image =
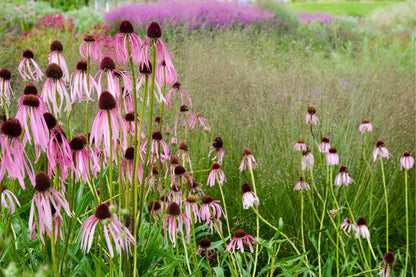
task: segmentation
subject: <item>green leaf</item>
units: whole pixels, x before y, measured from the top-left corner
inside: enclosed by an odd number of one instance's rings
[[[220,267],[214,267],[213,270],[214,270],[217,277],[224,277],[224,272],[222,268]]]

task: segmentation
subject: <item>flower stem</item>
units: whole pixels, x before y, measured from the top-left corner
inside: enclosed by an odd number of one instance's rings
[[[406,247],[405,266],[404,271],[406,275],[408,265],[408,261],[410,256],[409,247],[409,218],[408,199],[408,192],[407,175],[407,171],[408,171],[405,167],[405,201],[406,219]]]
[[[56,275],[59,276],[59,271],[58,264],[56,259],[55,250],[55,241],[54,226],[52,226],[51,231],[51,236],[50,240],[51,244],[51,252],[53,264],[55,272]]]
[[[385,195],[386,219],[386,252],[389,252],[389,215],[388,204],[387,189],[385,177],[384,167],[383,163],[383,159],[380,159],[381,163],[382,176],[383,182],[384,191]]]
[[[192,275],[192,272],[189,261],[187,248],[185,242],[185,240],[183,232],[181,230],[181,236],[183,244],[185,255],[186,262],[188,269],[190,275]]]
[[[111,120],[110,111],[107,111],[107,116],[109,128],[110,140],[110,149],[109,168],[109,197],[110,205],[112,205],[113,201],[112,197],[113,179],[113,142],[112,127]]]
[[[253,190],[256,195],[257,195],[254,174],[253,170],[252,161],[251,159],[248,159],[248,167],[251,177],[253,186]],[[256,276],[256,271],[258,260],[258,256],[259,244],[256,244],[255,253],[255,259],[253,269],[253,276]],[[260,229],[258,213],[256,215],[256,238],[258,241],[259,237]],[[255,209],[258,211],[258,207],[256,205]]]

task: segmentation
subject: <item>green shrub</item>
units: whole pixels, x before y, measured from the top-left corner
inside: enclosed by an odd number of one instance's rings
[[[69,11],[65,13],[66,16],[73,19],[74,24],[77,31],[82,32],[84,32],[89,29],[92,29],[94,25],[99,24],[103,22],[101,14],[92,9],[87,7],[83,7],[83,8],[76,10]]]

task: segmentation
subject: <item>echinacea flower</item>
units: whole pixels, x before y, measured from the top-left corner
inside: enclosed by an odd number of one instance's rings
[[[126,113],[122,122],[122,126],[123,132],[122,137],[123,135],[123,146],[127,146],[129,138],[131,140],[135,137],[136,127],[138,133],[140,129],[140,125],[146,125],[145,124],[144,120],[142,121],[140,117],[137,117],[137,126],[135,126],[135,120],[134,113],[135,112],[131,111],[127,113]],[[145,126],[141,126],[143,127],[141,129],[142,133],[137,135],[141,135],[141,138],[144,139],[146,138],[146,131]]]
[[[364,239],[370,238],[370,233],[366,225],[366,220],[362,217],[360,217],[357,221],[356,236],[357,240],[360,236]]]
[[[176,184],[171,186],[171,190],[168,193],[168,200],[169,198],[171,202],[176,202],[178,203],[182,201],[182,193],[181,188],[177,185]]]
[[[355,231],[357,230],[357,226],[356,225],[353,221],[353,220],[349,218],[345,218],[343,222],[340,226],[346,233],[350,233],[351,231]]]
[[[1,199],[0,203],[2,207],[9,208],[12,215],[14,213],[16,209],[15,204],[20,207],[21,206],[17,198],[11,191],[7,189],[5,185],[2,185],[1,190]]]
[[[225,154],[225,151],[223,147],[223,139],[222,141],[221,137],[216,137],[214,140],[213,144],[210,149],[208,156],[210,156],[212,152],[216,151],[216,155],[219,164],[222,164],[222,161]],[[214,156],[213,161],[215,158]]]
[[[45,219],[39,216],[35,219],[35,220],[30,228],[30,236],[32,240],[36,240],[36,234],[37,228],[39,232],[39,236],[43,244],[45,245],[45,241],[44,239],[45,233],[52,239],[51,234],[52,236],[52,229],[48,229],[45,224],[44,221]],[[52,227],[54,230],[55,237],[54,238],[55,243],[57,242],[58,236],[62,241],[63,239],[63,235],[62,228],[64,224],[64,222],[62,216],[60,212],[60,208],[59,206],[58,210],[51,204],[52,223]]]
[[[122,250],[129,254],[130,250],[130,244],[136,245],[135,240],[128,229],[116,218],[114,218],[110,212],[108,203],[104,203],[97,206],[94,214],[85,220],[80,229],[77,239],[77,241],[82,232],[82,234],[80,247],[84,253],[84,254],[89,252],[91,248],[97,226],[103,228],[103,234],[111,258],[114,258],[113,242],[117,252],[120,256]]]
[[[308,170],[312,168],[314,164],[314,159],[313,155],[310,150],[309,147],[306,147],[306,149],[302,151],[302,166],[304,170]]]
[[[6,68],[4,68],[0,70],[0,105],[4,105],[8,106],[10,105],[11,95],[14,93],[10,84],[11,74],[10,70]]]
[[[96,74],[94,78],[97,82],[97,86],[99,90],[101,90],[108,91],[115,99],[119,99],[121,95],[120,96],[120,91],[119,80],[117,76],[114,73],[116,69],[116,65],[111,57],[105,56],[101,61],[100,65],[100,69]],[[103,82],[104,74],[107,78],[107,87],[105,90],[103,87]],[[122,76],[125,77],[124,73]]]
[[[169,151],[169,147],[165,141],[163,139],[162,133],[159,131],[155,131],[152,135],[151,140],[151,144],[150,148],[151,156],[148,162],[155,161],[160,159],[162,161],[162,165],[166,160],[168,160],[170,156]],[[143,146],[144,147],[146,146],[147,142],[148,141],[146,141]],[[159,146],[161,146],[161,149],[159,149]],[[163,153],[160,151],[163,150]],[[155,160],[153,158],[154,156]]]
[[[361,125],[359,127],[359,131],[362,133],[368,132],[372,132],[372,125],[369,121],[368,119],[363,119]]]
[[[407,170],[411,169],[413,167],[414,163],[414,159],[411,155],[409,151],[405,151],[404,150],[403,155],[400,159],[400,169],[402,170],[403,168]]]
[[[0,180],[1,181],[5,175],[6,171],[7,171],[9,177],[18,179],[19,183],[23,190],[25,189],[24,179],[26,172],[32,184],[34,181],[34,171],[31,163],[28,158],[21,140],[20,141],[20,136],[22,132],[22,127],[18,119],[14,118],[9,118],[1,124],[1,130],[0,140],[1,152],[1,157]]]
[[[294,145],[294,149],[301,152],[305,151],[307,147],[304,141],[304,139],[298,139],[297,143]]]
[[[46,107],[41,97],[35,94],[25,94],[19,99],[18,106],[18,110],[16,115],[16,119],[18,119],[25,131],[24,133],[22,142],[24,143],[28,142],[31,143],[31,138],[33,135],[34,146],[35,144],[36,161],[39,159],[41,151],[46,152],[47,146],[49,139],[49,130],[44,118],[43,115],[46,111]],[[30,84],[25,88],[25,92],[33,92],[37,93],[36,87]]]
[[[20,62],[18,68],[18,70],[23,80],[23,81],[27,81],[32,80],[35,82],[42,80],[43,74],[38,64],[35,62],[34,57],[34,53],[30,50],[25,50],[23,53],[23,58]]]
[[[241,188],[243,194],[242,197],[243,207],[244,209],[248,209],[254,206],[258,206],[259,204],[259,199],[255,193],[253,191],[252,193],[251,186],[247,183],[243,183],[242,187]]]
[[[56,63],[52,63],[48,65],[48,66],[45,72],[47,78],[42,89],[41,96],[44,100],[49,110],[52,110],[55,116],[60,115],[63,103],[65,98],[67,104],[64,109],[67,111],[71,108],[71,102],[63,78],[63,72],[60,66]]]
[[[173,62],[168,63],[167,64],[165,60],[163,60],[157,64],[155,71],[157,81],[160,85],[164,85],[169,86],[176,82],[177,80],[177,72],[175,68],[172,63]]]
[[[339,164],[339,154],[338,156],[336,147],[332,146],[331,146],[329,150],[327,155],[326,156],[326,163],[330,166],[334,166]]]
[[[392,266],[393,265],[395,256],[394,253],[390,252],[389,252],[384,255],[383,260],[379,263],[379,267],[383,269],[377,274],[380,275],[382,277],[389,277],[391,272]]]
[[[193,108],[192,100],[188,92],[185,90],[181,88],[181,83],[177,82],[176,81],[173,85],[171,90],[167,93],[166,98],[166,102],[165,107],[168,108],[172,108],[172,102],[171,98],[178,94],[179,98],[181,102],[181,105],[184,105],[184,99],[186,99],[190,107]]]
[[[147,84],[151,84],[152,80],[152,73],[153,67],[151,62],[149,60],[147,63],[142,61],[139,66],[139,72],[138,77],[139,79],[136,87],[137,91],[147,82]],[[160,103],[165,101],[165,97],[163,95],[159,85],[156,78],[156,80],[153,92],[148,92],[147,97],[147,103],[149,103],[150,95],[151,93],[155,96],[156,100]],[[148,86],[148,90],[150,90],[149,87],[151,86]]]
[[[90,140],[91,145],[93,140],[94,140],[97,147],[103,146],[103,151],[106,158],[110,157],[110,151],[115,151],[116,142],[119,136],[121,120],[120,114],[116,108],[116,103],[115,99],[112,94],[108,91],[103,91],[100,96],[98,103],[99,111],[95,118],[92,126]],[[112,145],[112,149],[110,149],[110,145]],[[111,124],[111,134],[110,131],[110,126]],[[113,155],[114,160],[116,155]],[[109,161],[110,163],[113,161]]]
[[[212,234],[213,226],[213,218],[215,218],[215,220],[218,225],[219,231],[222,229],[222,225],[220,219],[222,214],[225,218],[225,215],[221,207],[218,203],[221,201],[217,200],[213,200],[212,196],[206,195],[202,196],[202,204],[200,210],[200,216],[201,220],[206,220],[205,224],[210,227]]]
[[[203,117],[198,113],[196,113],[192,118],[191,116],[188,120],[188,123],[190,127],[190,131],[192,131],[194,128],[196,124],[196,122],[199,122],[200,126],[204,128],[205,131],[207,127],[210,128],[207,125],[207,121],[209,120]]]
[[[132,58],[133,63],[136,64],[140,63],[141,59],[141,51],[142,41],[139,36],[134,33],[134,28],[129,20],[123,20],[120,24],[119,28],[119,32],[116,36],[115,41],[117,61],[121,64],[126,65],[130,58]]]
[[[190,223],[189,219],[182,214],[179,205],[175,202],[171,202],[173,203],[170,203],[168,208],[168,212],[164,220],[163,225],[165,236],[165,238],[167,238],[167,234],[169,231],[169,237],[174,247],[176,244],[176,238],[177,234],[179,231],[183,233],[183,225],[185,225],[186,237],[189,238],[190,234]]]
[[[242,151],[242,155],[243,157],[239,167],[240,171],[244,171],[247,167],[251,170],[254,170],[258,166],[254,157],[250,149],[246,147],[244,147]]]
[[[61,68],[63,72],[63,79],[65,82],[69,82],[69,74],[67,65],[62,53],[63,49],[63,46],[61,42],[57,40],[56,40],[51,43],[50,48],[51,52],[48,57],[49,64],[53,63],[58,64]]]
[[[90,178],[88,166],[89,157],[89,153],[85,147],[87,143],[87,139],[85,135],[81,135],[79,136],[73,137],[69,144],[72,152],[73,162],[72,170],[75,174],[75,180],[78,181],[82,179],[84,183]],[[91,158],[90,161],[91,163]]]
[[[149,202],[148,209],[149,214],[151,214],[153,216],[157,215],[162,213],[162,206],[160,201],[156,200],[153,200]]]
[[[92,35],[85,35],[83,40],[80,45],[79,52],[82,58],[87,59],[85,60],[91,59],[95,60],[93,61],[101,60],[101,50],[99,44]]]
[[[251,253],[255,252],[254,251],[251,241],[254,242],[258,242],[255,238],[250,235],[246,234],[244,230],[243,229],[240,229],[236,230],[233,238],[229,244],[224,252],[232,251],[230,252],[234,253],[235,251],[236,246],[238,251],[239,249],[243,254],[244,252],[244,244],[248,245],[249,248]]]
[[[192,165],[190,157],[188,150],[189,149],[189,145],[186,141],[182,141],[179,145],[178,152],[175,154],[179,157],[183,159],[182,160],[183,165],[189,164],[188,165],[191,172],[192,170]]]
[[[35,192],[32,201],[29,218],[29,228],[32,228],[33,224],[35,209],[35,204],[37,209],[37,213],[39,217],[38,222],[40,230],[52,230],[53,226],[52,225],[53,216],[52,215],[52,206],[56,213],[60,213],[60,210],[62,207],[69,217],[73,217],[70,211],[68,202],[62,194],[52,187],[52,184],[49,176],[43,172],[36,173],[34,186]]]
[[[196,252],[197,255],[200,256],[202,252],[205,252],[206,256],[208,260],[212,258],[215,254],[215,250],[214,249],[211,245],[211,241],[207,238],[202,238],[199,243],[199,247]]]
[[[211,170],[208,177],[207,181],[207,185],[213,187],[217,181],[222,187],[225,182],[226,182],[226,178],[224,173],[222,169],[220,164],[216,162],[214,162],[211,167]]]
[[[316,111],[315,107],[311,106],[309,106],[307,111],[306,118],[306,123],[309,124],[309,123],[315,125],[318,123],[318,118],[316,116]]]
[[[181,183],[184,184],[189,184],[195,181],[192,176],[188,173],[186,172],[185,168],[181,165],[176,165],[174,169],[174,173],[175,175],[173,179],[172,177],[172,184],[178,180],[179,179],[181,179]]]
[[[294,188],[294,190],[299,191],[307,191],[311,189],[309,185],[310,184],[308,184],[304,181],[302,176],[299,177],[299,182],[297,182]]]
[[[336,216],[336,210],[331,209],[329,212],[330,212],[331,216],[335,218]]]
[[[336,177],[334,183],[335,186],[341,187],[342,183],[343,184],[346,186],[347,186],[355,181],[349,176],[348,169],[346,166],[341,166],[339,172],[339,173]]]
[[[200,218],[199,209],[197,204],[196,197],[193,195],[188,195],[184,202],[184,208],[186,217],[191,221],[194,220],[194,223],[200,222]],[[193,220],[192,218],[192,213],[194,218]]]
[[[383,141],[382,140],[378,140],[376,143],[376,147],[374,151],[373,152],[373,159],[374,163],[376,161],[378,157],[383,158],[389,159],[389,158],[391,155],[388,150],[385,146]]]
[[[98,86],[91,74],[87,75],[87,62],[85,60],[79,61],[76,66],[76,70],[71,76],[71,82],[70,86],[71,90],[71,103],[75,103],[78,100],[79,103],[86,100],[93,101],[92,97],[94,92],[98,93]]]
[[[326,136],[325,136],[321,139],[321,143],[318,146],[320,152],[323,153],[328,153],[329,149],[330,149],[329,138]]]
[[[127,177],[127,179],[132,186],[134,183],[133,178],[135,165],[134,164],[134,156],[135,148],[132,146],[127,148],[125,152],[123,161],[121,163],[121,178],[126,179]],[[142,183],[143,177],[143,168],[140,162],[138,162],[138,165],[136,174],[136,178],[138,178],[140,183]]]

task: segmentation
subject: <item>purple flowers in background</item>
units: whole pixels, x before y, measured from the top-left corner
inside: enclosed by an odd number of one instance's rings
[[[333,22],[333,18],[334,16],[329,14],[319,13],[299,12],[298,11],[297,16],[298,20],[303,24],[308,24],[314,21],[320,21],[322,24],[327,23],[325,24],[330,24]]]
[[[239,4],[236,2],[221,2],[213,0],[194,1],[190,0],[186,0],[172,1],[168,1],[137,3],[132,3],[112,10],[104,16],[105,21],[110,24],[116,24],[123,20],[130,20],[136,28],[142,29],[152,21],[158,21],[163,29],[169,26],[176,27],[184,25],[190,30],[202,28],[205,29],[223,27],[231,27],[237,24],[241,24],[244,27],[254,23],[261,25],[267,21],[276,21],[275,15],[268,11],[263,11],[254,5],[246,4]]]

